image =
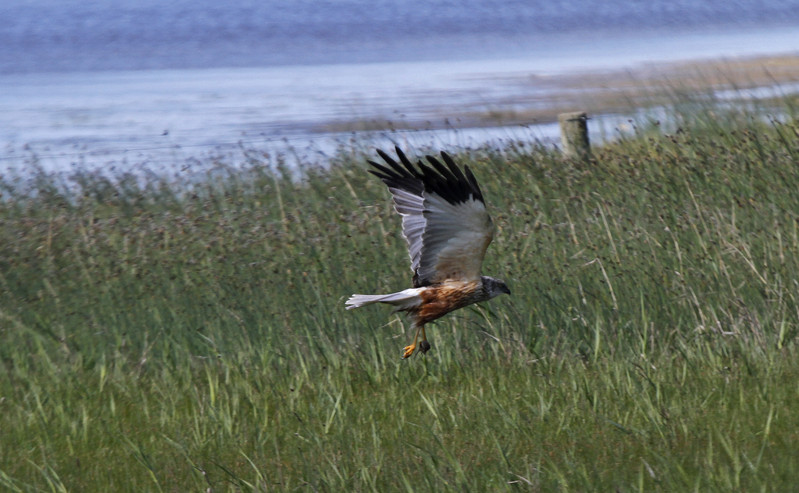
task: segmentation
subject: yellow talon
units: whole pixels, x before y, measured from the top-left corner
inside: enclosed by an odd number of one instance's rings
[[[416,333],[412,344],[404,348],[403,360],[407,358],[414,354],[417,346],[417,342],[418,340],[421,331],[422,337],[421,345],[419,349],[423,354],[427,352],[430,348],[430,344],[427,340],[424,325],[422,325],[417,327]]]
[[[424,354],[429,350],[431,346],[429,342],[427,340],[426,333],[424,325],[422,325],[421,328],[422,340],[420,344],[420,351]]]

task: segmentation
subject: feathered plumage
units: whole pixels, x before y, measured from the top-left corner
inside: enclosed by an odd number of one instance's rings
[[[413,288],[386,295],[354,295],[345,303],[348,309],[379,302],[394,305],[397,310],[408,312],[418,332],[413,344],[406,347],[404,358],[414,353],[420,329],[423,336],[421,351],[429,349],[423,325],[456,309],[510,292],[504,282],[479,274],[487,247],[493,239],[495,228],[487,211],[482,193],[476,179],[466,165],[463,172],[448,154],[441,152],[441,161],[434,156],[426,156],[427,164],[420,161],[415,166],[397,146],[396,151],[399,162],[381,150],[376,151],[386,164],[368,161],[375,168],[370,171],[387,185],[393,197],[395,209],[402,217],[402,233],[407,241],[413,274]]]

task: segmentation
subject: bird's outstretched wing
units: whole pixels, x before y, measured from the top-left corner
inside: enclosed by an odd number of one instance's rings
[[[419,161],[415,167],[397,146],[398,162],[381,150],[376,150],[387,165],[368,161],[376,170],[369,170],[385,183],[392,194],[396,211],[402,216],[403,234],[408,243],[412,269],[414,273],[413,287],[421,287],[449,280],[473,281],[479,279],[482,262],[487,248],[493,238],[495,228],[487,212],[482,194],[475,178],[467,166],[462,172],[447,153],[441,152],[443,163],[433,156],[426,156],[428,164]]]

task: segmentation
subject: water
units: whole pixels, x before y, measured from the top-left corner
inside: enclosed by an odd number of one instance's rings
[[[660,0],[644,2],[636,0],[574,0],[564,1],[538,0],[334,0],[239,0],[224,2],[205,0],[5,0],[0,8],[0,73],[55,71],[118,70],[272,66],[281,65],[465,59],[525,56],[558,35],[577,36],[573,43],[586,45],[598,37],[657,32],[676,37],[688,33],[736,32],[780,26],[799,27],[799,1]]]
[[[456,127],[459,115],[541,104],[554,89],[543,82],[547,76],[576,70],[618,68],[642,62],[799,51],[799,0],[766,2],[754,1],[553,1],[397,0],[282,1],[244,0],[223,3],[204,0],[125,0],[118,2],[95,0],[6,0],[0,7],[0,167],[26,167],[34,154],[46,168],[61,169],[75,164],[122,168],[144,162],[156,167],[178,166],[216,152],[228,152],[242,143],[266,149],[287,145],[314,146],[326,151],[350,135],[331,132],[340,122],[388,120],[416,128],[451,116]],[[429,137],[444,145],[528,131],[505,129],[488,132],[445,132],[434,135],[391,134],[387,138],[418,143]],[[533,138],[553,132],[552,126],[530,130]]]

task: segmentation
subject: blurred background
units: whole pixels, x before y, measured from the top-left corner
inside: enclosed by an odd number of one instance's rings
[[[217,1],[201,0],[5,0],[0,7],[0,169],[22,171],[31,166],[55,171],[80,167],[111,170],[146,169],[183,169],[217,160],[241,161],[243,148],[266,153],[303,153],[303,158],[322,161],[348,143],[395,141],[413,145],[472,146],[494,138],[550,140],[556,135],[555,117],[558,112],[587,109],[592,113],[592,124],[613,127],[626,120],[638,100],[631,95],[684,85],[703,90],[796,91],[799,50],[799,0],[771,1],[610,0],[606,1],[370,0]]]

